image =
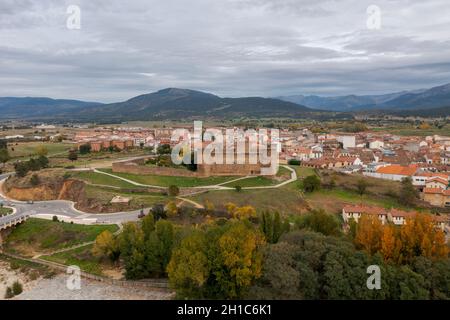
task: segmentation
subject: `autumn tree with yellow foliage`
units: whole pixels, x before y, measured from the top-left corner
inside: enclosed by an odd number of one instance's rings
[[[183,240],[178,248],[173,251],[172,258],[167,268],[170,284],[175,289],[180,298],[199,298],[234,299],[241,298],[254,281],[262,275],[262,255],[261,248],[265,243],[263,235],[249,223],[245,221],[233,221],[221,226],[213,225],[203,231],[198,230]]]
[[[354,241],[357,248],[363,249],[371,255],[380,252],[385,261],[400,264],[410,264],[415,258],[420,256],[436,260],[448,258],[449,248],[446,242],[444,233],[440,229],[436,228],[430,215],[418,213],[414,217],[407,219],[405,224],[401,226],[397,226],[390,224],[382,225],[378,218],[365,215],[362,216],[359,221]]]
[[[256,209],[253,207],[248,205],[246,206],[239,207],[233,203],[227,203],[225,206],[226,209],[228,214],[234,218],[240,220],[254,218],[257,216]]]

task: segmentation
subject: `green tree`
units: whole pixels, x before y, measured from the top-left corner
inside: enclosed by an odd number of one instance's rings
[[[171,185],[170,187],[169,185],[168,192],[169,196],[178,196],[180,191],[178,187],[175,185]]]
[[[117,261],[120,255],[120,251],[118,243],[113,234],[109,230],[105,230],[96,237],[95,243],[92,249],[93,256],[102,257],[106,257],[113,261]]]
[[[75,162],[78,158],[78,154],[76,150],[70,150],[68,154],[68,159],[73,162],[74,160]]]
[[[304,192],[312,192],[316,191],[320,189],[321,182],[320,178],[316,175],[309,175],[311,176],[307,176],[303,181],[303,188]]]
[[[85,154],[89,154],[91,151],[91,145],[87,143],[88,144],[84,144],[80,145],[79,150],[80,154],[84,155]]]
[[[28,162],[22,161],[23,162],[18,162],[14,164],[15,172],[18,177],[22,177],[26,176],[29,171],[29,169]]]
[[[401,187],[399,195],[399,202],[405,205],[414,205],[414,204],[418,198],[418,193],[417,189],[413,186],[411,177],[407,177],[402,179],[401,183]]]
[[[37,160],[40,166],[40,168],[47,168],[49,165],[49,159],[45,156],[39,156]]]
[[[339,222],[335,216],[327,213],[322,209],[316,209],[318,210],[313,210],[297,219],[296,223],[297,227],[303,229],[307,229],[327,235],[333,235],[335,236],[340,235],[341,231]]]
[[[152,214],[148,214],[142,219],[142,223],[141,227],[144,235],[144,240],[148,240],[150,236],[155,229],[155,223],[154,218]]]
[[[356,184],[358,194],[361,196],[363,196],[366,192],[368,185],[367,181],[364,179],[362,178],[357,181],[357,186]]]
[[[8,148],[0,148],[0,164],[1,162],[3,167],[7,161],[8,162],[10,159],[9,153],[7,149]]]
[[[260,221],[260,228],[265,237],[266,242],[271,243],[277,243],[282,234],[289,231],[289,223],[282,223],[280,215],[278,211],[273,213],[266,211],[262,213]]]
[[[40,184],[40,180],[38,175],[37,174],[33,174],[30,179],[30,183],[32,186],[36,186]]]

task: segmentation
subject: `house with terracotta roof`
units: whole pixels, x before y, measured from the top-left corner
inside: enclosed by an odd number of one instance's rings
[[[348,223],[352,218],[357,224],[362,215],[367,215],[378,218],[381,222],[383,224],[390,222],[396,225],[402,225],[406,224],[407,220],[416,216],[419,213],[415,211],[407,211],[391,208],[393,209],[386,209],[381,207],[373,206],[369,206],[361,204],[359,205],[347,205],[343,207],[342,212],[342,216],[345,223]],[[444,216],[432,215],[432,219],[436,227],[445,232],[445,226],[449,224],[449,220],[448,216]]]
[[[395,209],[391,209],[388,214],[388,217],[389,221],[390,221],[396,225],[402,225],[406,223],[406,219],[411,218],[412,218],[418,213],[414,211],[406,211]]]
[[[437,188],[445,190],[449,186],[449,182],[448,179],[444,179],[440,177],[434,177],[426,181],[426,188]]]
[[[423,200],[429,203],[434,206],[441,207],[450,207],[450,189],[444,190],[446,189],[436,188],[424,188],[422,194],[422,196]]]
[[[386,209],[380,207],[361,205],[346,205],[342,210],[342,215],[344,222],[348,223],[350,219],[354,219],[356,223],[362,215],[366,214],[375,217],[377,217],[384,225],[387,221],[388,213]]]
[[[375,172],[364,172],[364,176],[365,175],[377,178],[396,181],[400,181],[407,177],[412,177],[416,173],[418,169],[417,165],[411,165],[405,166],[394,164],[392,165],[388,165],[377,168]]]

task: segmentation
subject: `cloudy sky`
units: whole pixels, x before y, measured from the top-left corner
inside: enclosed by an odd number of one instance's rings
[[[71,98],[105,102],[121,101],[136,95],[170,87],[190,88],[214,93],[223,96],[272,96],[298,94],[338,95],[345,94],[373,94],[429,87],[450,82],[450,6],[448,0],[171,0],[61,0],[0,0],[0,96],[47,96],[57,98]],[[81,11],[81,30],[69,29],[66,21],[73,22],[66,10],[71,5],[77,5]],[[381,11],[380,29],[377,29],[376,14],[367,8],[375,4]]]

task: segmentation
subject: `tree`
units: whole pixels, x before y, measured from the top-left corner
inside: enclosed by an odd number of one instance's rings
[[[320,178],[316,175],[309,175],[311,176],[307,176],[303,181],[303,188],[304,192],[312,192],[316,191],[320,189],[321,182]]]
[[[47,147],[43,146],[45,145],[40,145],[35,148],[35,154],[38,156],[46,156],[48,155],[48,151]]]
[[[167,217],[165,210],[165,206],[162,204],[155,204],[151,209],[150,211],[153,216],[155,222],[161,219],[166,219]]]
[[[271,243],[277,243],[282,234],[289,231],[289,223],[282,223],[281,218],[279,212],[272,213],[268,211],[264,211],[261,216],[260,228],[265,237],[266,242]]]
[[[190,235],[183,239],[179,247],[173,251],[172,257],[168,265],[167,270],[171,287],[176,288],[178,297],[183,298],[205,298],[203,293],[204,289],[203,288],[210,275],[211,270],[210,269],[208,257],[208,243],[204,232],[195,231]]]
[[[28,162],[22,161],[23,162],[18,162],[14,164],[15,171],[17,176],[19,177],[23,177],[26,176],[29,171],[29,169]]]
[[[22,293],[23,289],[23,287],[21,283],[18,280],[14,281],[14,282],[12,286],[12,291],[14,295],[18,295]]]
[[[144,240],[148,240],[151,234],[155,229],[155,224],[154,217],[152,214],[148,214],[142,219],[142,223],[141,228],[143,232],[144,236]]]
[[[170,187],[169,185],[168,192],[169,196],[178,196],[179,192],[180,192],[179,188],[175,185],[171,185]]]
[[[241,220],[244,219],[248,219],[256,217],[256,209],[251,206],[241,206],[243,207],[238,207],[234,210],[233,215],[233,217]]]
[[[10,159],[10,158],[7,148],[0,148],[0,164],[1,162],[3,167],[7,161],[8,162]]]
[[[39,156],[37,160],[41,168],[47,168],[49,165],[49,159],[45,156]]]
[[[91,151],[91,145],[88,143],[80,145],[79,150],[80,154],[89,154]]]
[[[113,261],[117,261],[120,255],[120,252],[118,243],[111,232],[107,230],[105,230],[96,237],[95,243],[92,249],[93,256],[102,257],[106,257]]]
[[[215,206],[214,205],[210,200],[206,199],[204,205],[204,207],[207,213],[210,214],[214,213],[215,209]]]
[[[262,249],[264,242],[262,235],[254,230],[250,224],[242,221],[235,221],[220,225],[213,225],[204,231],[197,230],[182,241],[179,247],[174,250],[171,260],[167,268],[170,282],[180,298],[215,299],[235,299],[243,297],[254,281],[262,275]]]
[[[365,179],[362,178],[358,180],[357,185],[357,191],[360,196],[363,196],[366,192],[367,186],[368,188],[368,184]]]
[[[40,180],[38,175],[37,174],[33,174],[30,179],[30,183],[32,186],[36,186],[40,184]]]
[[[242,188],[241,186],[237,185],[235,187],[236,192],[241,192]]]
[[[3,139],[0,139],[0,149],[7,149],[7,141]]]
[[[307,229],[327,235],[332,235],[336,236],[341,234],[340,225],[338,221],[334,215],[328,214],[322,209],[313,210],[306,214],[300,217],[296,222],[297,227],[301,229]]]
[[[75,162],[78,158],[78,154],[76,150],[70,150],[68,154],[68,159],[73,162],[74,160]]]
[[[173,217],[177,215],[178,213],[178,208],[175,201],[170,201],[166,206],[166,210],[168,217]]]
[[[371,255],[373,255],[381,250],[381,241],[383,234],[383,226],[381,222],[376,215],[375,217],[368,215],[362,215],[358,222],[355,240],[355,245],[359,248],[361,248],[368,252]]]
[[[399,197],[400,204],[401,203],[405,205],[413,205],[418,198],[418,193],[417,189],[413,186],[411,177],[407,177],[402,179],[401,183],[401,187]]]

